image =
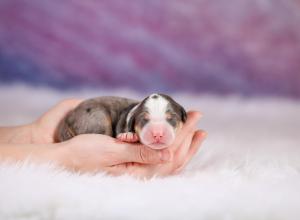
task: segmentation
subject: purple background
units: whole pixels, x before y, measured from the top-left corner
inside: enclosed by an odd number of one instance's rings
[[[203,93],[208,92],[221,94],[264,95],[295,97],[300,98],[300,4],[298,0],[166,0],[162,1],[154,0],[101,0],[97,1],[67,0],[0,0],[0,79],[2,83],[21,81],[36,85],[47,85],[59,88],[76,88],[80,86],[103,88],[114,88],[125,87],[144,92],[157,91],[168,92],[177,91]]]

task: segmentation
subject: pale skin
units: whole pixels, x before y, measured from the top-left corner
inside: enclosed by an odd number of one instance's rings
[[[179,131],[173,144],[164,150],[154,150],[139,143],[128,143],[137,141],[136,137],[130,135],[122,141],[108,136],[97,134],[87,134],[77,136],[68,141],[60,143],[55,143],[55,134],[56,128],[61,119],[71,110],[75,108],[82,100],[74,99],[63,101],[55,106],[34,122],[30,124],[16,127],[4,127],[0,128],[0,161],[22,161],[29,159],[36,163],[41,163],[52,162],[69,170],[83,172],[96,172],[101,171],[113,175],[118,175],[127,174],[142,178],[147,178],[155,176],[167,176],[180,172],[192,158],[198,150],[206,135],[205,131],[197,130],[196,126],[201,116],[200,112],[194,111],[188,112],[188,118],[182,129]]]

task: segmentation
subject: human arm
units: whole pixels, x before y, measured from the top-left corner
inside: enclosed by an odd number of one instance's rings
[[[0,144],[44,144],[55,143],[55,135],[56,129],[59,123],[66,114],[73,109],[80,103],[84,100],[78,99],[68,99],[63,101],[62,101],[53,107],[32,123],[27,124],[18,126],[4,127],[0,127]]]
[[[125,161],[135,161],[141,163],[159,163],[165,160],[166,156],[169,157],[169,151],[158,152],[150,149],[144,146],[132,146],[107,136],[97,134],[81,135],[74,138],[72,140],[60,143],[55,143],[55,134],[57,126],[62,119],[68,112],[76,107],[82,100],[74,99],[70,99],[61,102],[49,110],[38,119],[32,123],[26,125],[11,127],[0,127],[0,161],[6,160],[15,161],[22,161],[28,158],[32,161],[41,163],[46,162],[53,162],[72,170],[88,171],[103,170],[106,166],[110,166],[115,163],[118,164]]]
[[[149,177],[155,175],[168,175],[174,173],[178,168],[182,167],[190,160],[202,141],[204,133],[199,131],[195,132],[197,123],[199,119],[199,113],[189,113],[188,121],[182,130],[171,148],[160,151],[153,150],[140,144],[133,144],[121,142],[112,137],[96,134],[89,134],[77,136],[68,141],[60,143],[55,143],[55,130],[60,120],[71,110],[79,104],[82,100],[68,100],[62,102],[51,109],[36,121],[28,125],[12,128],[4,128],[15,132],[4,132],[3,137],[11,137],[1,139],[6,141],[0,143],[0,160],[7,159],[17,161],[22,161],[29,157],[32,161],[41,163],[48,162],[53,162],[70,170],[85,172],[103,171],[115,175],[119,175],[127,173],[141,177]],[[14,137],[12,134],[20,134]]]

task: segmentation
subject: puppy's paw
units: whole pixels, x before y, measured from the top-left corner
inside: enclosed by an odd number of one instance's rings
[[[136,133],[128,132],[126,133],[121,133],[117,135],[117,139],[121,141],[130,143],[134,143],[139,141],[138,135]]]

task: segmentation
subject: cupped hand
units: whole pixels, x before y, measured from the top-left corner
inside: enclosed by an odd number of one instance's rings
[[[206,132],[200,130],[196,130],[196,127],[201,115],[199,112],[192,111],[188,113],[188,118],[182,129],[176,138],[174,142],[168,149],[170,150],[172,156],[171,160],[164,163],[156,164],[145,164],[134,162],[124,163],[117,165],[112,166],[107,169],[108,173],[115,175],[120,175],[126,173],[138,177],[145,178],[143,177],[149,178],[155,176],[165,176],[179,173],[183,169],[196,153],[206,136]]]
[[[55,141],[55,133],[58,125],[62,119],[66,116],[68,112],[72,110],[80,104],[83,100],[79,99],[68,99],[63,101],[62,101],[53,107],[41,116],[41,117],[31,124],[32,135],[31,142],[34,144],[43,144],[54,143]]]
[[[154,150],[141,144],[133,144],[119,141],[116,139],[105,135],[91,134],[80,135],[73,138],[66,142],[60,143],[62,151],[61,155],[64,155],[61,161],[64,166],[72,170],[83,172],[92,172],[103,171],[113,175],[118,175],[127,174],[143,178],[149,178],[155,176],[166,176],[180,172],[192,158],[200,146],[206,135],[205,131],[196,130],[196,125],[200,117],[199,112],[189,112],[187,121],[171,146],[163,150]]]
[[[121,174],[127,173],[118,165],[132,163],[132,162],[142,164],[159,164],[170,160],[172,156],[170,149],[159,150],[155,150],[140,144],[134,144],[123,142],[109,136],[98,134],[82,134],[84,135],[79,135],[67,141],[58,144],[60,147],[60,155],[62,155],[61,161],[64,166],[72,170],[83,172],[91,172],[104,171],[110,173],[115,167],[117,172]]]
[[[61,143],[57,143],[53,146],[58,149],[54,159],[68,168],[72,170],[85,171],[106,171],[105,167],[108,167],[129,162],[136,162],[146,164],[157,164],[169,160],[171,154],[169,150],[161,151],[156,151],[140,144],[135,144],[135,145],[123,142],[109,136],[97,134],[86,134],[77,136],[68,141]],[[57,127],[60,122],[67,114],[70,111],[80,104],[84,100],[76,99],[68,99],[59,103],[44,114],[37,120],[33,123],[31,125],[32,136],[31,141],[32,144],[55,144],[55,135]]]
[[[54,159],[60,164],[71,170],[83,172],[87,172],[104,171],[110,174],[115,175],[129,174],[134,176],[141,177],[164,176],[177,173],[183,169],[197,151],[205,137],[207,133],[195,129],[201,115],[199,112],[189,112],[187,120],[174,142],[169,148],[160,151],[151,149],[141,144],[134,144],[122,142],[114,138],[108,136],[97,134],[87,134],[77,136],[66,142],[55,144],[57,151]],[[61,102],[47,112],[31,125],[32,129],[32,144],[54,144],[55,140],[55,135],[56,129],[59,123],[67,113],[73,109],[83,101],[79,99],[70,99]]]

